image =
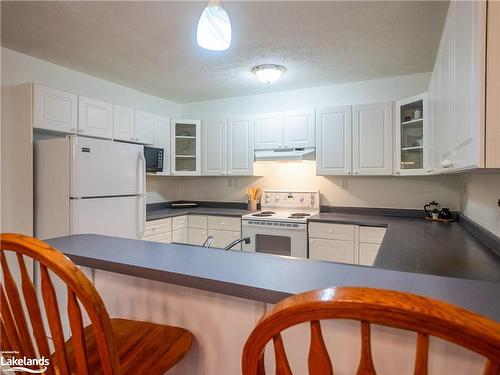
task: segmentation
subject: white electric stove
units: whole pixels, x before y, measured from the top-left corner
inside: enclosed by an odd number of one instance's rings
[[[320,205],[319,191],[298,191],[264,190],[261,199],[261,211],[242,216],[242,237],[250,237],[250,244],[245,244],[243,249],[248,251],[307,258],[307,218],[318,213]]]

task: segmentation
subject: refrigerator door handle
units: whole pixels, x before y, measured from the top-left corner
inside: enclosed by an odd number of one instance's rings
[[[141,239],[144,235],[145,230],[146,212],[146,204],[145,200],[146,190],[146,163],[143,151],[139,152],[139,156],[141,167],[139,173],[139,180],[141,185],[139,191],[139,196],[138,203],[139,205],[138,210],[140,214],[138,216],[138,238]]]
[[[146,211],[145,197],[144,195],[140,195],[137,200],[139,205],[138,209],[139,213],[138,218],[138,229],[137,233],[138,239],[142,239],[144,235],[145,231]]]
[[[141,184],[140,188],[138,193],[142,195],[146,194],[145,193],[146,187],[146,161],[143,153],[142,150],[139,154],[139,158],[141,166],[141,168],[139,172],[139,180]]]

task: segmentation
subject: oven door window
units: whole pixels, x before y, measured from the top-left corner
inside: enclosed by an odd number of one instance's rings
[[[291,256],[291,237],[273,235],[265,234],[255,234],[255,251],[258,252],[279,255]]]

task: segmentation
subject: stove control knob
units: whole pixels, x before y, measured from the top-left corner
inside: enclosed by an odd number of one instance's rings
[[[278,199],[280,199],[278,195],[276,197],[275,195],[275,200],[276,202],[280,200]]]
[[[299,200],[301,201],[299,202],[304,202],[304,196],[301,196]]]

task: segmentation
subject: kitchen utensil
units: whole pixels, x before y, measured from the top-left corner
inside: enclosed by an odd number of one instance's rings
[[[252,211],[256,211],[257,209],[257,200],[248,200],[247,202],[248,206],[248,210]]]
[[[438,209],[434,209],[431,214],[432,218],[433,219],[435,220],[439,218],[439,213]]]
[[[250,187],[246,190],[248,201],[248,209],[253,211],[257,209],[257,201],[260,197],[260,188],[256,187]]]
[[[424,207],[425,215],[428,217],[433,217],[433,214],[435,210],[439,216],[439,212],[438,207],[439,209],[439,203],[435,201],[432,201],[424,205]]]
[[[450,211],[449,208],[441,208],[443,209],[439,212],[439,216],[438,216],[440,219],[451,220],[453,219],[453,215]]]

